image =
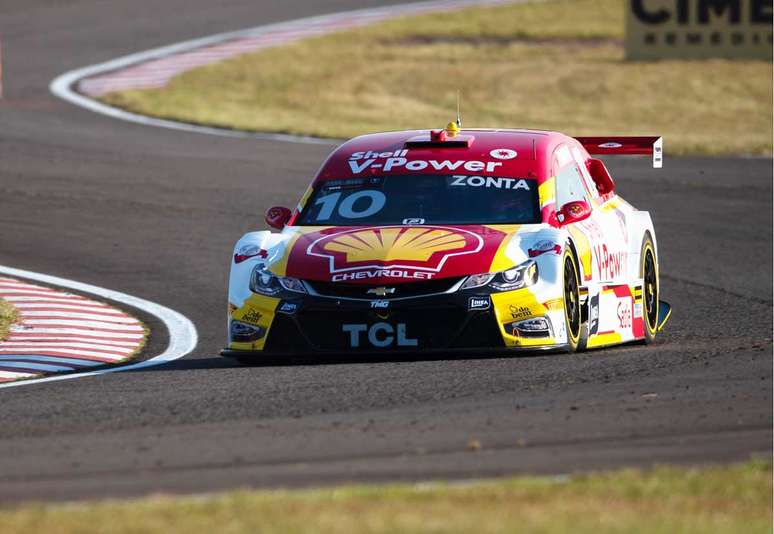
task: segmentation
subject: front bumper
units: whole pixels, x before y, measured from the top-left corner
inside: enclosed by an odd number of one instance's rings
[[[556,338],[556,327],[552,326],[547,332],[519,332],[512,327],[515,322],[541,317],[549,324],[555,323],[559,314],[537,300],[528,287],[514,291],[493,294],[465,291],[415,298],[387,300],[355,300],[306,295],[283,300],[257,296],[231,312],[230,320],[241,322],[258,318],[255,327],[260,338],[246,342],[235,342],[233,338],[221,355],[235,357],[260,354],[281,355],[325,354],[422,353],[461,351],[472,352],[511,349],[562,349],[565,340]]]

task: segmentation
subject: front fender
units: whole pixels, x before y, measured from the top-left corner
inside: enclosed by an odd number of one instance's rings
[[[535,285],[512,291],[492,294],[493,305],[500,330],[506,346],[523,346],[561,345],[566,343],[566,335],[563,312],[562,260],[565,247],[570,238],[567,230],[547,227],[539,227],[532,231],[521,231],[512,238],[505,248],[504,253],[512,265],[518,265],[530,259],[538,264],[538,281]],[[547,317],[552,325],[552,338],[525,338],[512,335],[507,326],[515,321],[525,320],[534,317]]]
[[[269,267],[279,262],[284,258],[286,251],[286,246],[289,236],[273,233],[269,231],[248,232],[239,239],[235,245],[231,260],[229,282],[229,305],[236,307],[241,307],[247,299],[252,296],[249,286],[250,277],[254,267],[259,263]]]

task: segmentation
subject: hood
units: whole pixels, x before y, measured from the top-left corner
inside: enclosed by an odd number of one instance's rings
[[[284,233],[290,234],[281,263],[285,268],[283,275],[308,280],[370,284],[395,284],[448,278],[488,272],[503,265],[504,250],[510,239],[523,225],[467,225],[463,226],[437,225],[416,226],[322,227],[287,227]]]

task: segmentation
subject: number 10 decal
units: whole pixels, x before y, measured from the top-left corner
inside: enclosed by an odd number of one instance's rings
[[[383,208],[386,202],[386,197],[382,192],[375,190],[366,190],[353,193],[347,196],[339,203],[342,193],[338,192],[321,197],[315,201],[315,205],[322,206],[316,217],[316,221],[324,221],[329,220],[335,209],[338,203],[338,214],[342,217],[348,219],[356,219],[368,217],[377,213]],[[368,205],[365,209],[357,211],[354,208],[354,204],[363,197],[369,200]]]

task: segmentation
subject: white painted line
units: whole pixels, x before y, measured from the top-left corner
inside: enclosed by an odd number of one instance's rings
[[[334,145],[339,144],[340,140],[283,134],[251,132],[204,126],[150,117],[125,111],[108,105],[76,92],[75,87],[80,80],[131,67],[135,68],[144,63],[183,53],[189,54],[198,49],[240,39],[256,40],[271,32],[273,38],[281,31],[288,30],[287,41],[302,28],[314,28],[315,32],[305,31],[307,37],[329,31],[364,25],[372,21],[413,14],[421,14],[446,9],[482,5],[496,5],[520,0],[432,0],[423,2],[397,4],[383,7],[362,9],[304,18],[208,36],[128,55],[102,63],[88,66],[67,72],[54,79],[49,86],[50,91],[59,98],[94,112],[129,122],[189,132],[229,137],[281,141],[297,143]]]
[[[23,378],[36,376],[35,374],[18,372],[4,371],[0,370],[0,383],[1,385],[3,380],[16,380],[20,378]]]
[[[0,367],[18,368],[36,370],[44,372],[53,372],[70,371],[74,370],[74,367],[70,366],[53,365],[47,364],[27,362],[2,361],[0,363]]]
[[[93,360],[86,360],[63,357],[59,357],[39,355],[5,355],[0,357],[0,367],[3,361],[33,361],[68,364],[70,363],[75,365],[90,366],[102,365],[104,363]]]
[[[180,313],[159,304],[123,293],[84,283],[48,275],[4,266],[0,266],[0,273],[10,276],[14,276],[70,289],[84,293],[95,295],[104,299],[111,300],[136,308],[157,318],[166,326],[169,336],[168,346],[163,353],[143,361],[99,370],[36,378],[0,384],[0,388],[18,387],[36,384],[105,374],[149,367],[169,362],[183,357],[193,351],[198,341],[198,333],[194,324]],[[122,338],[129,334],[105,336]]]
[[[26,351],[21,350],[17,351],[10,351],[7,355],[15,355],[17,352],[29,356],[51,356],[55,357],[83,359],[96,361],[105,364],[112,364],[125,363],[126,358],[125,355],[112,357],[108,355],[93,356],[79,355],[74,355],[66,351],[53,350],[31,351]]]

